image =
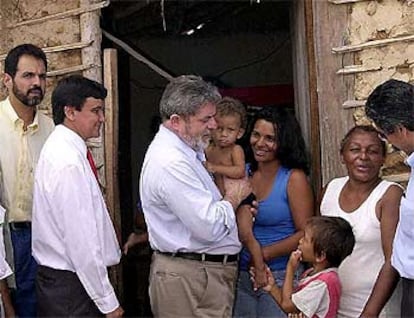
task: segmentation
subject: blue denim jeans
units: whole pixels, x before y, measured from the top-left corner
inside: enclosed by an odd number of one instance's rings
[[[19,318],[28,317],[36,317],[37,313],[36,304],[35,279],[37,268],[37,264],[32,256],[31,249],[31,228],[23,228],[19,229],[11,230],[11,236],[13,248],[15,268],[14,271],[16,283],[16,289],[13,294],[13,304],[15,308],[16,314]]]
[[[279,307],[271,295],[267,292],[260,289],[256,291],[253,290],[249,273],[246,271],[240,271],[237,285],[234,308],[233,317],[242,318],[242,317],[249,318],[270,317],[274,318],[287,317],[283,310]],[[273,271],[272,273],[278,286],[282,287],[285,276],[285,270],[281,270],[279,271]],[[296,275],[295,284],[296,286],[298,280],[299,274],[303,271],[301,269]]]

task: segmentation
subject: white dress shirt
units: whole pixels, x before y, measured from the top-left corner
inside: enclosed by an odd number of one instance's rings
[[[400,211],[400,217],[395,236],[393,244],[393,251],[391,260],[393,267],[397,269],[400,275],[405,278],[414,279],[414,250],[413,246],[414,242],[414,152],[406,160],[407,164],[411,167],[411,172],[405,195],[406,196],[401,198]]]
[[[235,215],[231,203],[223,199],[213,180],[198,158],[203,154],[198,154],[174,133],[161,125],[145,156],[140,179],[140,196],[143,210],[148,229],[150,245],[153,249],[163,252],[191,252],[215,254],[237,254],[241,248],[238,236]]]
[[[121,255],[115,232],[97,181],[87,160],[87,150],[85,142],[78,134],[62,125],[58,125],[47,140],[41,152],[35,175],[32,228],[32,244],[33,256],[40,265],[46,266],[54,269],[71,271],[76,273],[87,293],[102,313],[108,313],[120,306],[108,277],[107,267],[118,263]]]

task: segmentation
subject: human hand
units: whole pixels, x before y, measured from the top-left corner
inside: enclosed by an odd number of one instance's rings
[[[306,318],[306,316],[301,312],[297,313],[290,313],[288,314],[288,318]]]
[[[247,178],[239,179],[233,179],[224,177],[223,180],[224,184],[225,194],[224,198],[232,203],[233,207],[236,209],[239,205],[241,201],[245,198],[252,192],[252,188],[250,183]]]
[[[302,250],[301,252],[298,248],[297,250],[293,251],[290,256],[287,266],[289,266],[294,270],[296,270],[299,265],[301,260],[302,260]]]
[[[119,307],[115,309],[115,310],[111,312],[106,314],[106,318],[118,318],[123,316],[124,312],[124,311],[120,305]]]
[[[265,266],[264,270],[259,271],[253,267],[252,268],[251,266],[249,271],[253,285],[254,290],[256,290],[260,287],[265,291],[270,292],[270,291],[275,284],[275,280],[271,271],[269,267]],[[264,276],[260,278],[259,277],[259,276],[264,274]],[[259,284],[259,279],[263,281]]]
[[[123,252],[126,256],[127,254],[129,249],[138,244],[141,243],[148,241],[148,233],[144,232],[145,233],[136,234],[138,233],[131,233],[128,238],[126,243],[124,244],[123,248]]]

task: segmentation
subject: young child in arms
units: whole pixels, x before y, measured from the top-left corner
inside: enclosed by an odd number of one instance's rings
[[[241,146],[236,144],[236,141],[242,137],[245,132],[247,119],[245,106],[239,101],[230,97],[224,97],[217,105],[217,112],[215,118],[218,127],[212,132],[212,141],[206,151],[206,156],[207,160],[205,163],[206,168],[214,177],[216,184],[224,196],[225,191],[223,177],[236,179],[245,177],[245,157],[244,152]],[[252,264],[256,269],[256,275],[255,288],[267,285],[266,268],[260,245],[255,238],[253,232],[253,215],[245,210],[237,215],[237,219],[239,238],[242,243],[249,251],[252,256]],[[251,194],[249,202],[256,198]]]

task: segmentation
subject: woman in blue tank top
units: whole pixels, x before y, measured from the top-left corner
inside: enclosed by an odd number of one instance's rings
[[[299,125],[294,116],[288,109],[277,107],[265,107],[257,113],[253,121],[250,137],[250,148],[247,156],[250,162],[247,167],[251,183],[259,205],[253,228],[253,234],[261,247],[263,258],[272,271],[278,286],[282,285],[289,255],[297,247],[299,239],[303,236],[303,229],[306,222],[313,214],[314,203],[312,191],[306,175],[308,171],[308,164],[304,142]],[[241,253],[240,264],[240,272],[237,287],[234,313],[234,317],[287,317],[268,293],[261,290],[254,290],[250,279],[248,270],[251,265],[251,257],[249,251],[244,247]]]

